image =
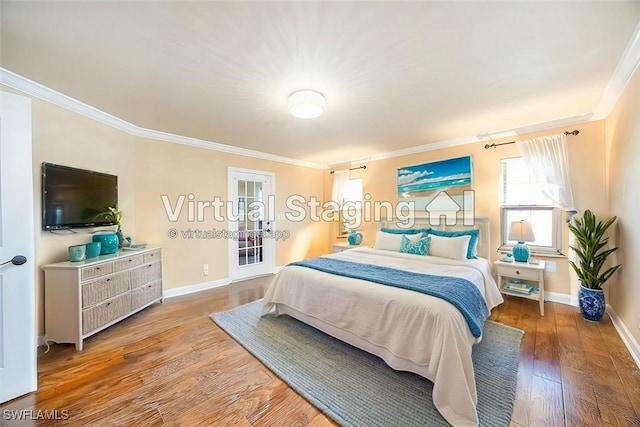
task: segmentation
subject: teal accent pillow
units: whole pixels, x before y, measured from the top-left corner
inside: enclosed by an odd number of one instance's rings
[[[412,242],[410,239],[403,235],[401,240],[400,251],[401,253],[405,253],[424,256],[428,254],[428,248],[430,240],[429,236],[421,238],[415,242]]]
[[[478,239],[480,229],[465,230],[455,231],[445,231],[433,229],[427,230],[427,234],[431,234],[443,237],[457,237],[469,235],[470,237],[469,243],[467,251],[467,259],[475,259],[478,257],[474,255],[474,250],[476,246]]]

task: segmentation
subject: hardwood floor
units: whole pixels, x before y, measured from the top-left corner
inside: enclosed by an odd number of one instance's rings
[[[281,381],[211,321],[209,315],[261,298],[269,279],[263,278],[234,284],[227,287],[171,299],[151,307],[88,339],[82,352],[76,352],[73,345],[53,345],[47,353],[39,356],[39,391],[0,406],[0,425],[143,425],[324,426],[336,425]],[[540,317],[537,302],[509,296],[505,303],[493,311],[490,319],[525,330],[520,360],[517,395],[511,426],[640,426],[640,372],[618,336],[609,318],[598,324],[584,321],[576,308],[546,302],[546,317]],[[37,411],[47,411],[59,420],[16,420],[20,413],[23,418],[46,418],[46,413]]]

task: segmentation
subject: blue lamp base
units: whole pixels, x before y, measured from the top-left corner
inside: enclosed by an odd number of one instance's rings
[[[522,241],[518,241],[518,243],[513,247],[512,251],[514,260],[517,262],[527,262],[529,257],[530,252],[528,248],[524,242]]]

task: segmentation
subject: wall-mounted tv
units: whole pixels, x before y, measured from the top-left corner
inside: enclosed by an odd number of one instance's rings
[[[97,217],[99,213],[105,211],[107,207],[117,207],[118,200],[117,191],[117,176],[93,171],[52,164],[44,162],[42,166],[42,230],[49,230],[71,228],[94,227],[113,225],[113,223]]]

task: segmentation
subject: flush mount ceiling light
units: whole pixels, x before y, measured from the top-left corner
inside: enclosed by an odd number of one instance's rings
[[[293,93],[289,96],[288,104],[289,112],[296,117],[306,119],[317,118],[323,114],[326,106],[324,96],[319,92],[311,90],[300,90]]]

